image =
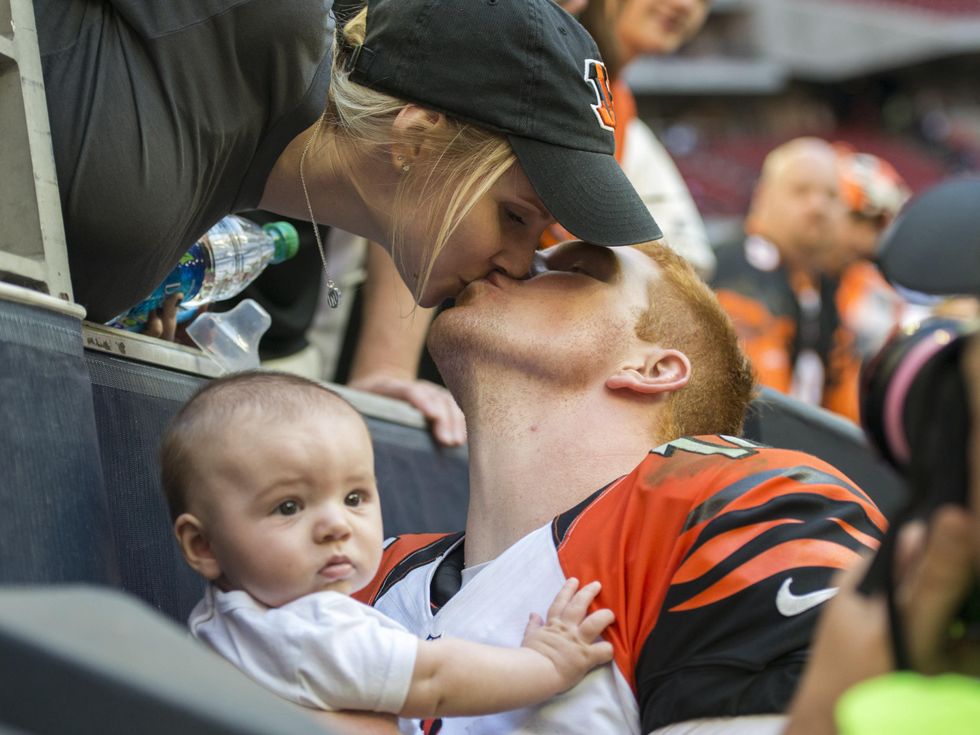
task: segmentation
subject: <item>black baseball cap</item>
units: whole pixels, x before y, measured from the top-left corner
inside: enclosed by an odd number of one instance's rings
[[[926,190],[908,202],[895,220],[884,233],[879,245],[876,261],[883,274],[891,283],[912,291],[934,295],[980,295],[980,179],[975,176],[948,180]]]
[[[663,234],[615,159],[615,117],[605,68],[594,42],[582,26],[552,0],[368,0],[367,30],[364,45],[355,49],[350,77],[356,83],[426,107],[506,136],[539,198],[560,224],[577,237],[596,244],[611,246],[632,244],[660,238]],[[364,5],[357,1],[334,3],[339,26]]]

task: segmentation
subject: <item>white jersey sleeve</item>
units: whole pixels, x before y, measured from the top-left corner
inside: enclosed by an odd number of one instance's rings
[[[787,718],[783,715],[747,715],[736,717],[711,718],[675,723],[652,731],[649,735],[780,735],[785,728]]]
[[[243,591],[223,592],[210,586],[204,598],[191,613],[189,625],[194,636],[203,641],[257,682],[286,699],[305,706],[326,710],[348,709],[398,713],[404,705],[410,685],[419,641],[399,624],[374,609],[338,593],[324,592],[309,595],[277,608],[267,608]]]

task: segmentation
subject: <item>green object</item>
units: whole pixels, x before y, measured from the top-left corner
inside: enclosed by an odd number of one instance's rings
[[[843,735],[913,735],[935,734],[942,735],[974,735],[980,732],[980,680],[956,674],[946,674],[930,677],[908,672],[896,672],[862,682],[848,690],[838,703],[835,714],[839,733]]]
[[[271,262],[277,264],[290,259],[296,255],[299,247],[299,236],[297,231],[291,223],[283,221],[266,223],[262,228],[273,240],[275,244],[275,254]]]

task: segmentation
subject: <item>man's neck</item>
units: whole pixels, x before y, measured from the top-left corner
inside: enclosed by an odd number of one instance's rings
[[[627,394],[617,395],[600,385],[570,394],[556,394],[539,389],[528,389],[526,385],[512,390],[498,384],[495,389],[489,389],[485,380],[475,404],[466,406],[469,430],[470,492],[465,553],[467,567],[493,559],[526,534],[550,521],[553,517],[579,503],[600,488],[632,470],[653,446],[648,428],[656,418],[646,407],[645,426],[637,421],[639,409]]]
[[[801,273],[812,279],[819,278],[819,268],[801,253],[787,246],[785,242],[769,235],[764,232],[760,232],[749,236],[749,240],[753,239],[764,242],[773,248],[778,254],[780,262],[786,271]]]

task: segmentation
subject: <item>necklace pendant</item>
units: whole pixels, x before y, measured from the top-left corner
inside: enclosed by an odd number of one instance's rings
[[[326,284],[327,290],[326,296],[327,302],[330,307],[336,309],[339,305],[341,300],[342,294],[341,290],[336,286],[332,280],[328,280]]]

